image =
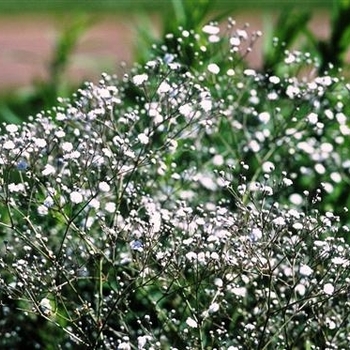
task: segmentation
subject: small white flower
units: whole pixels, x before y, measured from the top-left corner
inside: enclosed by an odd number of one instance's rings
[[[290,186],[294,183],[293,182],[291,179],[287,178],[283,178],[283,180],[282,180],[285,186],[289,187]]]
[[[297,95],[300,93],[300,89],[299,88],[295,86],[289,85],[286,90],[286,93],[288,97],[292,99]]]
[[[300,296],[304,296],[306,291],[306,287],[302,284],[299,283],[295,288],[295,292],[297,292]]]
[[[159,86],[157,90],[158,95],[159,94],[163,94],[167,93],[171,90],[171,86],[166,82],[164,80]]]
[[[325,322],[329,329],[333,330],[334,329],[337,327],[337,324],[331,319],[327,317]]]
[[[62,130],[58,130],[55,132],[55,136],[58,138],[62,138],[65,137],[66,133]]]
[[[219,254],[215,252],[213,252],[210,254],[210,258],[214,260],[218,261],[220,258]]]
[[[317,173],[321,175],[325,174],[326,170],[326,169],[323,164],[319,163],[315,164],[314,168]]]
[[[282,226],[286,224],[286,223],[283,217],[279,217],[275,218],[272,222],[274,224],[278,226]]]
[[[216,166],[220,166],[224,165],[224,159],[222,155],[220,154],[218,154],[214,156],[212,160],[213,164]]]
[[[138,349],[140,350],[144,349],[145,346],[148,340],[151,340],[151,336],[147,335],[143,336],[139,336],[137,339],[138,343]]]
[[[182,36],[186,38],[188,38],[190,36],[190,32],[186,30],[183,30],[182,32]]]
[[[340,183],[342,181],[342,177],[340,173],[336,172],[332,172],[330,175],[331,180],[336,183]]]
[[[116,204],[113,202],[107,202],[105,205],[105,210],[109,213],[114,213],[116,209]]]
[[[289,200],[292,204],[297,206],[302,204],[303,202],[303,198],[300,194],[296,193],[294,193],[289,196]]]
[[[273,91],[267,94],[268,101],[269,100],[273,101],[278,99],[279,97],[277,93]]]
[[[265,124],[269,122],[270,118],[270,113],[268,112],[261,112],[258,116],[258,117],[261,122]]]
[[[284,60],[286,64],[290,64],[294,62],[296,59],[295,55],[291,54],[293,53],[288,53],[288,56],[284,59],[286,60]]]
[[[268,173],[270,173],[275,170],[275,166],[272,162],[268,161],[267,161],[262,164],[262,166],[263,172]]]
[[[107,182],[103,181],[104,182],[100,182],[98,186],[99,190],[102,192],[109,192],[110,190],[110,186]]]
[[[321,151],[329,154],[334,150],[334,146],[330,143],[329,142],[325,142],[321,144],[320,149]]]
[[[90,200],[88,204],[88,206],[95,209],[99,209],[100,207],[100,201],[98,199],[94,198]]]
[[[305,264],[301,265],[299,271],[301,275],[306,276],[310,276],[313,272],[313,270],[307,265],[303,265]]]
[[[331,260],[333,264],[338,265],[342,265],[346,266],[349,265],[349,261],[343,258],[339,257],[333,257],[335,258],[331,258],[333,259]]]
[[[254,76],[256,75],[256,71],[252,69],[245,69],[243,73],[245,74],[243,75],[250,76]]]
[[[43,148],[46,147],[47,143],[45,139],[39,138],[34,138],[34,141],[35,145],[39,147],[39,148]]]
[[[217,74],[220,72],[220,69],[218,65],[214,63],[210,63],[212,64],[209,64],[207,68],[209,72],[216,75]]]
[[[193,328],[197,328],[198,326],[197,322],[192,318],[190,317],[188,317],[186,321],[186,323],[189,327]]]
[[[154,213],[150,213],[150,218],[149,222],[152,228],[152,232],[154,233],[158,233],[160,231],[161,225],[161,214],[157,211],[152,212]]]
[[[242,39],[246,40],[248,39],[248,35],[247,31],[242,29],[238,29],[236,32],[239,38],[240,37]]]
[[[125,156],[126,156],[132,159],[134,159],[136,157],[135,153],[131,150],[127,150],[124,152]],[[127,166],[124,167],[127,168]],[[130,170],[129,168],[128,170]],[[126,169],[125,170],[126,172]]]
[[[48,164],[46,164],[43,171],[42,170],[42,175],[45,176],[47,176],[55,173],[56,171],[56,170],[52,165]]]
[[[96,92],[97,92],[98,95],[102,98],[107,99],[111,97],[111,91],[105,88],[98,88]]]
[[[249,331],[251,331],[255,329],[256,327],[254,324],[250,323],[246,324],[244,327]]]
[[[317,124],[318,120],[318,116],[317,114],[312,112],[313,113],[311,113],[307,116],[307,120],[310,124],[314,125]]]
[[[217,288],[222,288],[223,286],[223,280],[220,278],[215,278],[214,282],[215,286],[219,287]]]
[[[142,133],[138,135],[138,140],[139,138],[140,143],[145,145],[149,143],[149,137],[144,133]]]
[[[218,303],[216,302],[215,302],[211,304],[208,311],[210,312],[208,313],[214,313],[218,311],[220,307]]]
[[[14,124],[10,124],[6,126],[6,131],[10,133],[14,133],[18,131],[18,126]]]
[[[40,301],[39,306],[39,307],[41,311],[44,315],[49,316],[51,315],[53,310],[49,299],[48,298],[44,298]]]
[[[173,54],[167,53],[164,56],[163,61],[167,64],[169,64],[173,62],[175,58],[175,56]]]
[[[230,44],[233,46],[239,46],[241,42],[241,40],[237,37],[231,37],[230,40]]]
[[[70,142],[64,142],[62,145],[62,150],[66,152],[71,152],[73,149],[73,144]]]
[[[3,148],[9,150],[14,149],[15,147],[15,143],[12,141],[7,141],[3,144]]]
[[[263,194],[268,195],[266,196],[271,196],[273,195],[273,191],[272,187],[268,186],[263,186],[262,189]]]
[[[169,151],[172,153],[174,153],[176,150],[178,146],[178,142],[174,139],[172,140],[170,140],[169,143]]]
[[[210,41],[208,42],[215,43],[216,43],[220,41],[220,37],[217,35],[210,35],[208,39]]]
[[[44,216],[48,214],[49,210],[48,212],[48,207],[44,205],[39,205],[37,209],[37,211],[40,216]]]
[[[205,188],[209,190],[214,191],[217,189],[217,185],[213,178],[208,174],[199,174],[198,177],[198,182]]]
[[[140,75],[135,75],[132,79],[133,83],[137,86],[141,85],[148,80],[148,75],[146,74],[138,74]]]
[[[294,223],[292,227],[296,230],[302,230],[303,228],[303,224],[299,222],[295,222],[297,223]]]
[[[188,104],[185,104],[179,107],[179,110],[180,114],[181,114],[186,117],[190,117],[192,115],[193,111],[192,105],[190,103],[186,103]]]
[[[231,289],[231,292],[235,295],[239,297],[245,297],[247,292],[247,289],[244,287],[235,287]]]
[[[260,142],[256,142],[258,141],[256,140],[252,139],[254,140],[250,140],[248,144],[248,147],[255,153],[260,151],[261,147],[259,143]]]
[[[212,25],[205,25],[202,29],[203,32],[207,34],[214,35],[218,34],[220,32],[220,28],[218,26]]]
[[[245,184],[242,184],[238,186],[237,189],[238,193],[243,196],[245,194],[247,187]]]
[[[197,258],[198,262],[202,263],[203,264],[207,263],[206,262],[206,256],[204,252],[200,252],[197,254]]]
[[[211,100],[207,98],[208,99],[203,99],[200,103],[201,108],[206,112],[207,112],[211,111],[212,107],[212,102]]]
[[[47,198],[45,199],[43,204],[48,208],[52,207],[54,205],[54,201],[52,197],[51,196],[47,196],[49,197],[45,197]]]
[[[197,255],[196,253],[191,251],[191,252],[186,253],[186,255],[185,255],[188,260],[193,261],[197,260]]]
[[[70,158],[72,159],[76,159],[80,158],[81,154],[79,151],[73,151],[72,153],[71,151]]]
[[[83,201],[83,197],[82,194],[77,191],[72,191],[70,194],[70,199],[73,204],[78,204],[82,202]]]
[[[63,121],[67,119],[67,116],[64,114],[59,112],[59,113],[56,114],[56,120],[59,121]]]
[[[315,82],[320,85],[325,86],[330,86],[333,82],[332,78],[329,76],[323,76],[315,78]]]
[[[156,66],[160,63],[159,62],[155,60],[151,60],[147,62],[146,62],[145,66],[149,68],[153,68],[158,67]],[[166,63],[167,63],[165,59],[164,61]]]
[[[250,239],[254,242],[255,242],[261,239],[262,237],[262,232],[260,228],[253,228],[250,234]]]
[[[11,183],[8,186],[9,193],[10,192],[23,192],[25,191],[25,187],[24,184],[20,183],[19,184]]]
[[[323,287],[323,289],[324,293],[328,295],[332,295],[334,293],[334,289],[335,289],[333,285],[330,283],[326,283]]]
[[[339,124],[342,125],[346,124],[348,118],[347,117],[344,113],[339,112],[339,113],[336,114],[336,119]]]
[[[117,350],[131,350],[131,347],[129,342],[122,342],[118,345]]]
[[[270,75],[269,80],[272,84],[278,84],[280,82],[280,78],[276,76],[271,76]]]

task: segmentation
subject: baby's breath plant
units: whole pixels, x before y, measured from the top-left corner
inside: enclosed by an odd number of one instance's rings
[[[200,32],[182,31],[180,35],[193,42],[195,65],[185,66],[181,40],[169,34],[179,44],[175,52],[164,45],[156,49],[153,58],[120,78],[104,75],[98,85],[87,84],[73,96],[72,101],[61,100],[59,106],[36,116],[21,125],[3,124],[0,148],[1,193],[1,300],[1,348],[93,349],[345,349],[349,341],[349,259],[347,201],[343,194],[349,183],[348,104],[349,85],[339,76],[316,76],[315,63],[307,53],[286,52],[284,76],[270,75],[245,68],[241,61],[262,33],[250,33],[247,28],[237,28],[232,19],[223,34],[217,23],[207,23]]]

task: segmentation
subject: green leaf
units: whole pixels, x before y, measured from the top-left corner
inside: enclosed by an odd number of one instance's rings
[[[275,27],[276,29],[275,31],[269,30],[269,44],[265,44],[264,61],[264,69],[268,71],[275,71],[276,67],[280,64],[284,57],[285,50],[291,48],[292,46],[299,37],[306,32],[307,23],[309,22],[311,15],[309,11],[300,12],[296,13],[289,10],[284,10],[281,14]],[[272,40],[273,37],[277,37],[279,41],[279,45],[273,47]]]

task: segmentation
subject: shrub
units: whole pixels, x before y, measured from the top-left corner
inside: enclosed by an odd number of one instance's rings
[[[104,75],[98,85],[88,84],[73,96],[72,102],[61,100],[61,105],[20,125],[4,124],[1,142],[1,221],[3,245],[1,253],[1,347],[6,348],[25,347],[52,349],[215,349],[278,348],[341,349],[349,343],[349,260],[347,202],[343,192],[349,187],[348,100],[349,87],[340,76],[313,76],[316,64],[307,53],[286,52],[283,76],[269,75],[245,68],[241,61],[259,35],[235,26],[231,19],[223,36],[217,23],[206,24],[201,32],[182,30],[182,37],[167,36],[178,43],[175,51],[163,46],[155,49],[154,57],[143,66],[137,67],[121,78]],[[196,63],[189,67],[182,63],[189,46]]]

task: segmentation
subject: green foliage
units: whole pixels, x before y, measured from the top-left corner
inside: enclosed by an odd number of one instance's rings
[[[270,28],[266,28],[268,33],[271,35],[264,40],[265,50],[263,61],[263,70],[270,73],[277,72],[279,66],[284,59],[286,50],[292,50],[296,41],[301,39],[301,37],[305,32],[307,28],[308,22],[311,18],[311,14],[309,10],[305,10],[302,12],[297,10],[293,11],[292,9],[288,8],[279,15],[277,23],[273,27],[270,23]]]
[[[318,41],[317,46],[321,60],[320,73],[324,72],[334,67],[342,67],[345,63],[345,56],[350,47],[350,5],[349,1],[343,0],[334,1],[334,6],[331,21],[331,35],[327,41]]]
[[[33,1],[14,0],[10,1],[0,1],[0,9],[1,13],[16,13],[25,11],[32,12],[66,12],[68,8],[70,11],[94,13],[99,12],[103,13],[121,11],[140,11],[163,10],[168,8],[170,0],[135,0],[129,1],[101,0],[89,0],[83,2],[79,0],[67,0],[55,1],[49,0]],[[276,7],[283,7],[287,5],[301,5],[320,8],[329,8],[332,4],[332,0],[320,0],[307,3],[301,0],[284,0],[277,3],[273,0],[266,0],[258,2],[256,0],[238,1],[233,0],[229,2],[226,0],[216,0],[217,7],[225,7],[229,4],[233,3],[235,7],[243,8],[276,9]],[[186,0],[186,2],[199,5],[200,1],[192,0]]]
[[[160,38],[153,34],[152,30],[146,30],[143,25],[139,27],[139,41],[137,46],[136,55],[137,62],[142,64],[149,60],[155,53],[151,44],[156,44],[157,47],[162,50],[162,44],[168,53],[176,54],[181,51],[180,56],[183,64],[194,69],[198,63],[198,59],[195,55],[202,43],[197,40],[193,40],[193,33],[200,33],[203,26],[210,17],[214,21],[219,21],[228,16],[232,9],[237,7],[235,3],[221,7],[217,6],[217,1],[203,0],[198,1],[186,0],[173,0],[170,7],[165,15],[163,20]],[[212,51],[207,53],[207,56],[219,54]],[[213,17],[214,11],[218,13]],[[167,18],[172,18],[171,22]],[[155,54],[161,54],[159,51]],[[183,37],[182,33],[186,33]]]
[[[278,72],[283,66],[282,60],[285,50],[299,49],[305,52],[310,52],[313,56],[318,58],[319,62],[317,66],[319,73],[322,74],[334,69],[335,71],[340,68],[349,66],[345,59],[350,46],[350,19],[350,6],[348,1],[337,0],[333,2],[333,8],[330,23],[330,35],[328,39],[324,40],[318,39],[318,33],[313,33],[308,27],[312,14],[312,9],[307,8],[303,11],[291,8],[286,9],[279,17],[277,24],[274,28],[268,28],[269,38],[264,42],[265,46],[263,62],[263,69],[268,72]]]

